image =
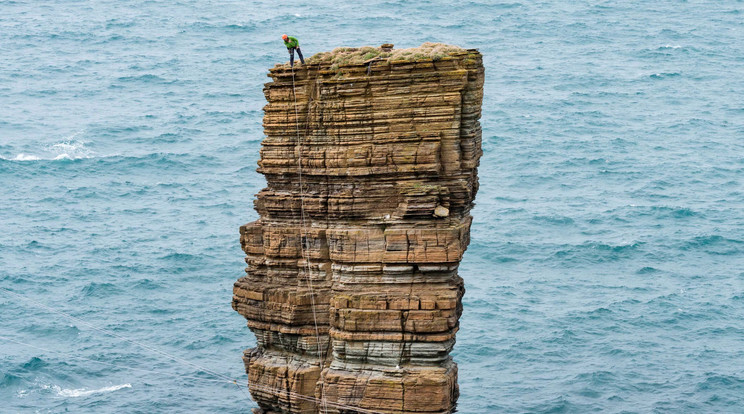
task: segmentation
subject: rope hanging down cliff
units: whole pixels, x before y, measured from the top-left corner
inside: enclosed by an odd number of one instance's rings
[[[184,376],[179,377],[212,382],[223,382],[235,384],[238,389],[245,394],[245,390],[238,383],[237,379],[228,376],[161,350],[92,324],[86,321],[23,296],[8,289],[0,287],[2,291],[17,298],[35,305],[50,312],[61,316],[99,332],[138,346],[148,351],[192,367],[197,369],[216,378],[212,379]],[[310,274],[308,236],[306,215],[304,207],[304,189],[302,173],[302,142],[299,130],[299,117],[296,93],[296,84],[294,71],[292,69],[292,77],[298,157],[298,173],[301,203],[302,241],[301,247],[304,260],[308,286],[311,294],[311,301],[316,337],[319,362],[322,370],[325,359],[321,353],[320,338],[317,318],[314,289]],[[360,408],[341,403],[329,402],[325,397],[325,384],[321,383],[321,399],[283,389],[255,384],[251,388],[269,392],[285,394],[296,399],[314,402],[323,406],[324,413],[328,413],[328,406],[335,408],[352,410],[356,412],[370,414],[379,414],[379,412]],[[41,350],[47,350],[23,343],[8,337],[0,337],[0,339],[24,345]],[[169,373],[120,366],[119,367],[166,375]],[[103,362],[90,359],[94,362],[101,363]],[[115,364],[104,364],[113,366]],[[90,358],[80,357],[84,359]]]
[[[304,196],[302,174],[302,144],[299,131],[299,117],[297,105],[295,73],[292,66],[292,81],[296,127],[297,148],[298,160],[297,164],[298,168],[298,174],[299,190],[301,202],[301,221],[302,225],[301,244],[301,254],[305,261],[306,280],[311,294],[311,306],[316,337],[316,344],[319,364],[322,372],[325,360],[322,355],[318,324],[316,310],[315,295],[310,272],[308,241],[308,235],[305,215],[304,202]],[[327,413],[327,404],[325,396],[325,383],[322,381],[320,399],[323,405],[324,413]],[[306,118],[306,124],[309,124],[309,106]]]

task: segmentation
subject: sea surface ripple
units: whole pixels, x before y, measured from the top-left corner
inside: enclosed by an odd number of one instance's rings
[[[251,199],[266,183],[255,170],[262,133],[263,85],[267,68],[288,58],[278,35],[285,32],[299,37],[306,56],[340,46],[378,45],[389,41],[408,48],[430,40],[481,49],[486,67],[482,161],[471,243],[460,268],[467,290],[454,358],[459,363],[460,413],[555,413],[740,412],[744,404],[744,71],[743,1],[588,1],[562,2],[399,0],[289,2],[187,0],[161,1],[0,0],[0,287],[245,383],[240,351],[256,343],[241,317],[230,308],[232,282],[244,272],[237,227],[256,218]],[[75,413],[128,412],[249,412],[255,405],[233,384],[207,381],[209,373],[89,328],[0,291],[0,398],[4,412]]]

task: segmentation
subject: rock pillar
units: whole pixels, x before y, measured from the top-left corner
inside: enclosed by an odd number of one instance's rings
[[[481,152],[480,118],[484,75],[481,56],[476,50],[457,49],[442,56],[377,57],[360,62],[337,63],[308,60],[308,65],[292,70],[279,64],[268,73],[272,81],[265,85],[264,137],[258,171],[266,177],[267,187],[258,193],[254,204],[261,218],[240,228],[242,249],[246,252],[247,274],[234,284],[233,308],[247,319],[248,326],[257,338],[258,346],[243,353],[251,394],[265,413],[451,413],[458,396],[457,367],[450,356],[462,309],[463,282],[456,269],[469,242],[470,212],[478,186],[477,168]]]

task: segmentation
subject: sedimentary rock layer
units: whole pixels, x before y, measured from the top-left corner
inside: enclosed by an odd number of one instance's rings
[[[481,150],[480,118],[484,67],[478,51],[461,49],[440,56],[395,61],[379,57],[352,64],[317,63],[293,69],[281,64],[270,70],[271,81],[265,85],[264,138],[258,171],[266,177],[267,187],[258,193],[254,204],[261,218],[240,228],[242,247],[246,254],[246,275],[234,284],[233,308],[245,317],[257,339],[258,346],[243,353],[251,392],[264,413],[340,413],[363,412],[390,413],[451,413],[458,396],[457,367],[450,357],[462,308],[463,282],[456,270],[469,241],[470,212],[477,189],[477,168]]]

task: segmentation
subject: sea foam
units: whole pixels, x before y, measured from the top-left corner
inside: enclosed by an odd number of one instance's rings
[[[11,158],[0,156],[0,159],[12,161],[29,161],[52,160],[68,160],[85,159],[94,157],[96,153],[87,147],[85,142],[74,140],[66,140],[54,144],[41,147],[38,154],[20,153]]]
[[[79,397],[83,397],[96,394],[111,392],[126,388],[132,388],[131,384],[127,383],[125,384],[115,385],[101,388],[97,389],[88,389],[84,388],[76,389],[65,389],[55,385],[50,387],[58,396],[65,397],[75,398]]]

